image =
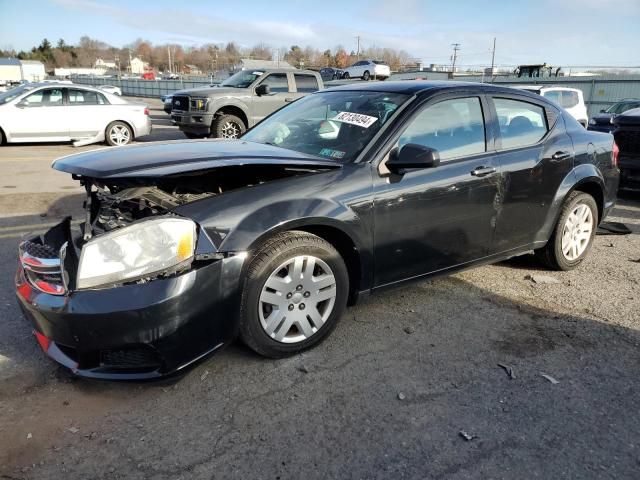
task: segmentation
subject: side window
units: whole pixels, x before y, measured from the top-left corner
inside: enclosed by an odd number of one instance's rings
[[[559,105],[561,105],[562,102],[561,97],[561,92],[557,90],[551,90],[553,91],[548,91],[544,92],[543,96]]]
[[[68,92],[70,105],[95,105],[99,104],[98,96],[97,92],[82,90],[69,89]]]
[[[500,128],[502,144],[503,149],[522,147],[535,144],[547,134],[547,124],[544,109],[537,105],[522,101],[500,98],[494,98],[493,100],[498,117]]]
[[[283,73],[274,73],[269,75],[260,83],[262,84],[269,85],[271,92],[288,92],[289,90],[287,75]]]
[[[319,86],[316,77],[310,75],[294,74],[295,81],[297,88],[297,92],[314,92],[318,90]]]
[[[63,104],[63,97],[61,89],[44,89],[33,93],[25,98],[28,103],[29,107],[48,106],[55,106]]]
[[[410,124],[402,134],[398,142],[399,146],[411,143],[423,145],[437,150],[441,160],[444,160],[486,152],[485,129],[480,99],[475,97],[447,100],[427,107],[412,120]]]
[[[562,101],[561,106],[564,108],[570,108],[574,107],[579,104],[579,97],[577,92],[571,91],[562,91]]]

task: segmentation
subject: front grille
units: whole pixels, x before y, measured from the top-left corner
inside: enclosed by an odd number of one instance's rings
[[[27,279],[34,287],[43,292],[54,295],[64,295],[67,290],[64,277],[61,258],[64,254],[65,248],[61,249],[61,253],[57,253],[51,246],[28,240],[21,243],[19,247],[19,258]]]
[[[187,96],[174,96],[172,100],[172,110],[187,111],[189,110],[189,106],[190,98]]]
[[[105,350],[101,352],[100,359],[100,367],[109,369],[146,370],[153,370],[157,369],[162,365],[159,357],[155,350],[151,347],[146,345],[139,346],[122,349]]]
[[[640,129],[617,129],[614,133],[616,143],[620,150],[621,155],[640,155]]]

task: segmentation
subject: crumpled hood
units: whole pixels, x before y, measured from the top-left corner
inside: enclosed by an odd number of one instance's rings
[[[140,177],[157,177],[188,172],[233,166],[248,165],[278,165],[288,167],[315,168],[341,168],[341,163],[323,159],[274,146],[240,140],[194,140],[141,144],[123,147],[113,147],[76,154],[60,158],[53,162],[52,167],[57,170],[85,177],[97,179],[106,179]]]

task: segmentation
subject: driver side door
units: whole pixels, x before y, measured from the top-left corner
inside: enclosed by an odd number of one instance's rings
[[[434,149],[439,153],[440,164],[432,168],[413,168],[398,172],[385,171],[385,158],[379,167],[378,177],[374,179],[375,251],[375,286],[379,287],[455,267],[487,256],[491,250],[496,214],[495,202],[498,191],[498,167],[495,163],[492,151],[493,137],[487,134],[485,112],[490,112],[483,96],[468,96],[429,102],[415,113],[388,148],[401,148],[407,144],[416,144]]]
[[[250,126],[254,125],[275,111],[283,107],[289,101],[294,100],[291,93],[293,90],[287,73],[271,73],[261,78],[260,82],[254,86],[253,96],[250,103]],[[268,85],[270,89],[270,93],[265,95],[257,96],[254,89],[260,85]]]
[[[63,93],[63,89],[59,87],[38,89],[13,105],[15,109],[10,122],[7,127],[8,133],[13,141],[21,141],[25,142],[36,141],[69,141],[69,125]]]

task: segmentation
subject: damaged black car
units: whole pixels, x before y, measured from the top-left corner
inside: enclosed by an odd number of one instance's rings
[[[312,94],[271,115],[238,140],[208,140],[159,143],[81,153],[56,160],[52,168],[71,174],[86,190],[84,218],[67,218],[44,234],[25,239],[20,246],[16,282],[17,298],[44,352],[80,376],[105,379],[150,379],[178,372],[238,338],[261,355],[275,358],[292,355],[317,344],[330,334],[347,306],[362,296],[397,285],[533,252],[549,267],[562,270],[574,269],[588,254],[597,226],[614,206],[619,174],[612,135],[586,131],[565,110],[537,95],[504,87],[452,82],[387,82],[344,86]]]

